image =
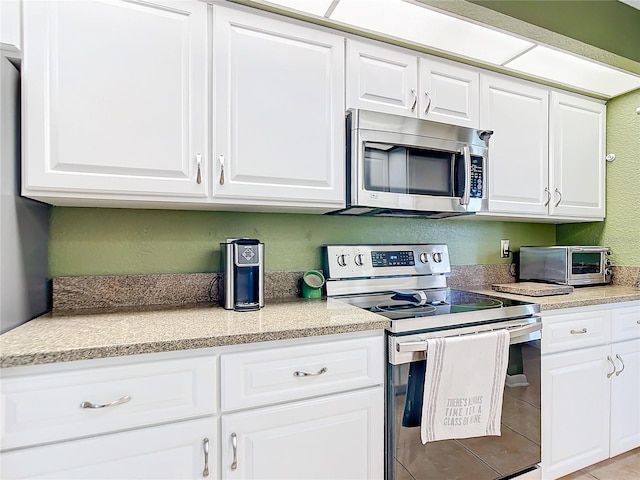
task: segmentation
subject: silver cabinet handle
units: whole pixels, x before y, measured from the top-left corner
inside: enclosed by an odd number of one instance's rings
[[[328,370],[325,366],[318,371],[319,372],[314,373],[310,373],[299,371],[295,371],[293,375],[296,377],[318,376],[327,372]]]
[[[209,440],[208,438],[204,438],[203,442],[204,458],[204,469],[202,475],[204,477],[208,477],[209,475],[209,468],[208,464],[209,460]]]
[[[197,184],[201,184],[202,179],[201,178],[201,154],[198,153],[196,156],[197,166],[197,173],[196,180]]]
[[[586,327],[579,330],[570,330],[570,333],[574,335],[577,334],[585,334],[587,333],[587,329]]]
[[[560,191],[556,188],[555,191],[559,196],[559,198],[557,202],[555,203],[555,207],[559,207],[558,206],[562,200],[562,195]]]
[[[545,203],[544,204],[545,207],[549,205],[551,198],[551,193],[547,186],[544,190],[547,194],[547,199]]]
[[[425,95],[427,98],[427,105],[424,112],[426,114],[428,114],[431,104],[431,96],[429,92],[427,91],[425,91]]]
[[[463,158],[464,162],[465,174],[465,178],[464,189],[463,194],[460,200],[460,205],[468,205],[470,201],[471,179],[471,158],[469,146],[465,145],[462,149]]]
[[[623,360],[619,354],[616,354],[616,360],[617,358],[620,362],[622,366],[622,368],[618,371],[615,372],[616,376],[618,376],[624,371],[625,367]]]
[[[120,405],[129,402],[132,396],[126,395],[118,399],[109,403],[103,404],[97,404],[90,402],[85,401],[80,404],[80,408],[97,409],[109,407]]]
[[[611,372],[607,373],[607,378],[610,378],[616,371],[617,370],[615,364],[612,359],[611,356],[607,356],[607,360],[612,364],[613,368],[613,369]]]
[[[236,433],[232,433],[231,436],[232,448],[233,454],[233,458],[231,466],[231,470],[234,471],[237,469],[237,437]]]
[[[225,162],[224,155],[219,155],[218,157],[220,165],[220,170],[221,168],[219,180],[220,185],[224,185],[225,180],[224,175],[224,164]]]
[[[418,96],[416,90],[413,88],[410,90],[414,97],[413,103],[411,108],[411,112],[414,112],[416,108],[417,104]]]

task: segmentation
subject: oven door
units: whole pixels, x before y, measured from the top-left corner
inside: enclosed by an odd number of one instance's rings
[[[407,397],[415,398],[416,392],[409,388],[409,371],[415,374],[426,367],[424,340],[428,337],[464,334],[479,331],[477,326],[426,334],[388,335],[389,351],[386,416],[386,479],[434,479],[487,480],[503,478],[534,469],[541,460],[540,415],[540,318],[528,318],[480,326],[485,330],[508,328],[512,334],[506,383],[503,402],[501,436],[492,436],[430,442],[423,445],[421,441],[419,418],[408,422],[405,410]],[[402,426],[409,424],[417,426]]]

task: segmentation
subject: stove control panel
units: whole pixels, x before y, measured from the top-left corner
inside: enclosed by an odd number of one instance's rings
[[[412,245],[328,245],[323,248],[323,267],[328,279],[387,277],[393,275],[442,275],[450,272],[450,265],[447,244],[414,244]]]

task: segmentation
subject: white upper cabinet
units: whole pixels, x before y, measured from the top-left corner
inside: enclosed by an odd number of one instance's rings
[[[214,86],[213,195],[216,200],[243,204],[264,205],[320,209],[326,211],[343,207],[345,202],[344,91],[344,37],[272,16],[259,16],[245,11],[214,6]]]
[[[541,87],[500,76],[483,75],[482,80],[481,109],[481,127],[495,131],[490,140],[489,169],[489,211],[494,212],[540,214],[547,214],[547,196],[546,192],[548,177],[548,91]]]
[[[489,215],[554,222],[561,222],[603,220],[605,213],[605,168],[604,164],[606,107],[601,101],[552,91],[547,88],[501,75],[483,74],[481,82],[481,127],[494,130],[490,143],[489,178]]]
[[[21,17],[21,0],[2,0],[0,3],[0,43],[3,48],[6,47],[10,48],[14,47],[18,50],[21,50],[22,46],[21,35],[22,26]]]
[[[606,106],[601,102],[556,92],[551,93],[550,138],[551,147],[550,154],[551,173],[549,182],[552,194],[549,214],[554,215],[601,219],[605,217],[605,138]]]
[[[178,197],[183,201],[197,201],[206,196],[207,122],[207,6],[204,2],[160,0],[148,1],[81,1],[24,2],[23,108],[24,122],[23,166],[23,194],[58,204],[79,204],[78,200],[109,200],[111,205],[123,199],[154,200]]]
[[[347,44],[347,107],[364,109],[387,113],[397,114],[474,128],[478,126],[479,118],[479,73],[476,69],[433,57],[418,56],[412,51],[377,43],[348,39]]]
[[[348,39],[347,44],[347,107],[416,117],[418,109],[418,61],[416,55],[403,50],[372,43]]]
[[[420,86],[420,117],[430,120],[473,128],[477,128],[479,124],[479,87],[480,83],[478,71],[470,67],[466,67],[461,64],[456,65],[450,62],[431,59],[426,57],[421,57],[419,64]]]

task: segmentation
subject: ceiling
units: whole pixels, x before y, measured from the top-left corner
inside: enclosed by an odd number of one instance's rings
[[[635,61],[640,63],[640,0],[507,0],[467,0],[470,2],[549,30]]]
[[[456,0],[230,0],[239,3],[273,9],[349,32],[362,35],[472,64],[602,98],[610,98],[640,88],[640,62],[630,57],[640,56],[634,47],[640,44],[640,10],[616,0],[474,0],[470,1]],[[589,45],[583,34],[585,30],[590,32]],[[580,27],[570,33],[569,24]],[[605,24],[599,35],[595,32]],[[610,36],[618,39],[611,43]]]

